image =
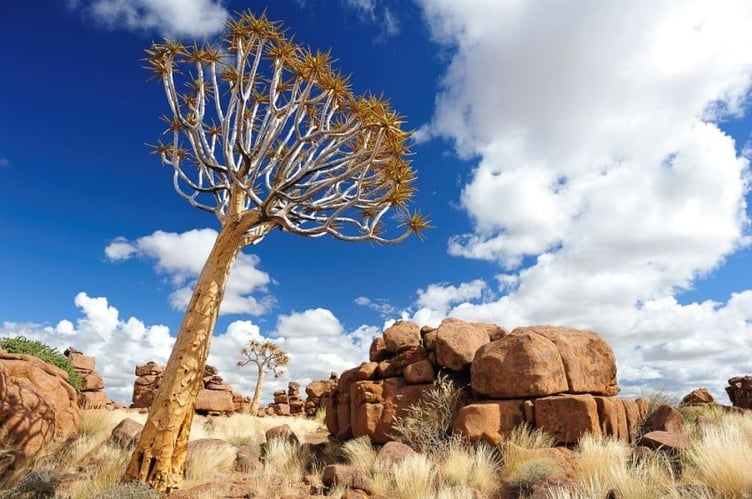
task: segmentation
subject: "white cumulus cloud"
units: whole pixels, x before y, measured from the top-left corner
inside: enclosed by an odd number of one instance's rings
[[[195,282],[210,252],[217,234],[214,229],[205,228],[179,233],[156,231],[152,234],[132,241],[119,237],[105,248],[105,256],[112,261],[121,261],[136,257],[154,259],[157,272],[168,276],[175,289],[170,296],[170,303],[174,309],[183,310],[189,302]],[[273,297],[266,293],[266,287],[271,281],[269,274],[258,269],[259,257],[240,252],[231,270],[220,314],[241,313],[260,315],[269,311],[275,303]],[[260,298],[254,295],[261,293]]]
[[[240,349],[252,340],[272,339],[289,354],[290,362],[283,377],[277,380],[270,378],[265,382],[262,403],[270,403],[273,391],[286,388],[290,380],[301,383],[301,393],[310,380],[327,379],[332,371],[339,373],[368,359],[368,350],[373,337],[381,333],[379,328],[362,326],[352,331],[346,331],[337,318],[327,309],[312,309],[279,317],[274,331],[262,331],[258,325],[248,320],[240,320],[230,323],[225,331],[218,331],[213,335],[208,364],[217,367],[223,380],[232,386],[234,391],[248,396],[252,395],[256,382],[256,371],[251,367],[238,367]],[[6,322],[0,325],[0,337],[22,336],[43,342],[62,351],[71,346],[96,359],[96,371],[103,377],[108,398],[126,404],[131,403],[136,366],[152,361],[164,365],[169,357],[175,339],[165,325],[147,325],[135,317],[121,318],[118,310],[104,297],[91,297],[82,291],[74,299],[82,315],[74,321],[62,319],[54,327],[37,324]]]
[[[72,9],[79,9],[99,23],[111,29],[125,29],[134,31],[157,32],[162,35],[176,37],[186,36],[195,37],[205,37],[213,35],[221,31],[229,15],[222,1],[212,0],[68,0]]]
[[[62,351],[71,346],[97,359],[96,370],[104,378],[108,398],[130,404],[135,376],[134,371],[136,366],[152,360],[159,363],[165,363],[169,355],[174,339],[169,336],[169,327],[162,325],[146,325],[134,316],[124,320],[120,318],[118,310],[109,304],[105,297],[90,297],[83,291],[76,295],[74,302],[83,314],[74,322],[64,318],[54,326],[46,326],[30,323],[19,323],[5,322],[0,328],[0,336],[22,336],[45,343]]]
[[[503,297],[495,300],[474,299],[456,305],[448,314],[507,326],[548,323],[591,328],[603,333],[616,348],[623,382],[634,390],[644,386],[690,389],[697,383],[712,384],[718,397],[726,376],[745,373],[747,367],[734,360],[741,351],[749,357],[750,313],[742,307],[750,291],[740,290],[724,303],[707,302],[682,305],[675,296],[724,264],[726,257],[749,246],[749,219],[745,197],[749,193],[750,165],[738,144],[719,127],[719,120],[742,115],[752,82],[752,5],[742,1],[715,3],[702,1],[630,2],[520,2],[420,0],[433,37],[450,51],[451,59],[437,98],[434,118],[423,133],[452,139],[458,154],[476,165],[461,194],[461,203],[473,223],[473,231],[452,237],[448,249],[452,255],[496,261],[505,271],[498,279]]]

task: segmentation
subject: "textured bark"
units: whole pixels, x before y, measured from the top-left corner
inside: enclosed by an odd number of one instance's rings
[[[180,487],[182,483],[189,433],[193,417],[196,397],[201,386],[213,331],[231,267],[240,248],[245,232],[256,219],[255,215],[247,212],[245,216],[226,217],[196,285],[179,331],[159,389],[152,405],[138,444],[135,449],[123,478],[123,482],[138,481],[147,483],[158,491],[167,492]]]
[[[258,371],[258,376],[251,405],[251,414],[255,415],[260,403],[262,387],[265,375],[262,365],[257,365]]]

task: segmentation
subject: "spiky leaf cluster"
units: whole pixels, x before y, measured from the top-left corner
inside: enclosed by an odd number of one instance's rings
[[[408,207],[414,192],[415,172],[409,161],[411,133],[403,129],[404,118],[394,111],[386,99],[370,94],[357,96],[352,92],[349,77],[334,69],[331,54],[302,47],[287,36],[279,23],[244,11],[228,24],[221,46],[186,44],[169,40],[151,45],[146,61],[150,70],[163,82],[171,112],[164,117],[168,139],[154,147],[164,162],[174,168],[174,188],[194,206],[215,213],[221,219],[228,214],[257,209],[261,222],[247,235],[251,243],[276,226],[309,237],[329,234],[340,239],[395,242],[429,227],[426,218]],[[400,213],[398,217],[385,217],[390,208]],[[387,225],[393,219],[399,220],[396,229]]]

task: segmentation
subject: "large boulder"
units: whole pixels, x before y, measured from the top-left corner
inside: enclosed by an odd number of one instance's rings
[[[714,404],[715,402],[714,398],[710,392],[705,388],[698,388],[693,390],[682,399],[680,403],[681,406],[702,405]]]
[[[420,328],[416,323],[409,321],[398,321],[383,332],[383,336],[386,350],[391,353],[396,353],[408,347],[416,347],[421,345],[421,339]]]
[[[526,422],[524,407],[525,400],[504,400],[500,401],[484,401],[463,406],[459,411],[453,425],[453,430],[461,434],[471,442],[483,441],[491,445],[496,445],[507,439],[515,427]]]
[[[749,375],[745,376],[737,376],[733,377],[728,380],[729,385],[725,389],[733,406],[745,409],[752,409],[752,376]]]
[[[229,415],[233,413],[235,407],[233,401],[233,395],[231,391],[219,390],[201,389],[198,393],[195,404],[195,410],[197,413],[216,414],[222,414]]]
[[[68,347],[64,352],[70,363],[79,375],[81,379],[81,391],[78,395],[78,406],[82,409],[90,409],[106,407],[109,402],[104,390],[105,386],[103,378],[95,371],[96,362],[94,357],[85,355],[81,352],[72,347]]]
[[[477,392],[488,397],[500,399],[515,398],[540,397],[562,393],[588,393],[596,395],[614,396],[619,390],[616,384],[616,368],[614,353],[601,336],[593,332],[550,326],[537,326],[516,329],[499,340],[483,345],[476,353],[471,368],[472,387]]]
[[[79,434],[80,420],[76,391],[68,382],[68,376],[66,372],[33,356],[21,354],[12,354],[0,349],[0,433],[4,433],[7,443],[19,449],[25,458],[33,457],[46,443],[55,440],[64,440]]]
[[[490,342],[489,328],[498,326],[468,323],[455,318],[449,318],[442,321],[438,328],[435,346],[437,363],[455,371],[459,371],[467,369],[473,361],[476,351],[482,346]]]
[[[394,377],[378,381],[365,380],[353,382],[350,386],[349,407],[347,413],[349,417],[348,426],[352,436],[369,436],[372,442],[381,444],[392,441],[394,418],[403,416],[410,405],[419,401],[422,395],[434,385],[422,384],[408,385],[403,378]]]
[[[558,395],[540,398],[534,401],[535,422],[536,427],[553,436],[558,442],[568,444],[575,443],[586,433],[600,435],[601,431],[597,405],[593,395]]]

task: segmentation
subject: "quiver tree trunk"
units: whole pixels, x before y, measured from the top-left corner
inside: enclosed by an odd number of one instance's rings
[[[264,366],[258,365],[258,376],[251,404],[251,414],[256,415],[257,410],[260,404],[261,395],[265,374],[263,367]]]
[[[240,248],[252,217],[226,217],[197,282],[179,331],[160,386],[123,479],[124,482],[137,481],[148,483],[158,491],[165,492],[178,488],[182,483],[189,434],[194,412],[196,396],[201,387],[210,346],[210,341],[224,293],[231,266]]]

